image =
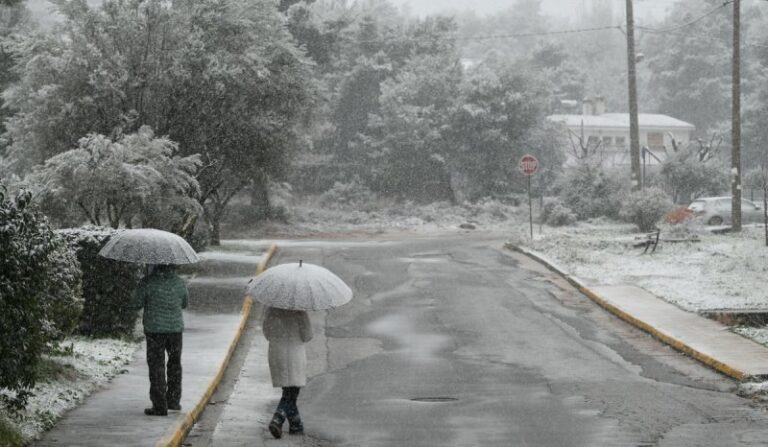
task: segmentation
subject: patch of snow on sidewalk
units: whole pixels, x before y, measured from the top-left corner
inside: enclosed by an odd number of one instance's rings
[[[84,337],[72,337],[64,340],[60,345],[64,348],[72,348],[72,355],[51,356],[46,358],[60,366],[60,372],[53,378],[45,382],[39,382],[33,390],[34,396],[30,398],[28,406],[24,413],[25,418],[19,425],[23,437],[28,440],[35,438],[44,431],[50,429],[57,419],[61,417],[66,411],[75,407],[87,396],[109,382],[116,376],[124,372],[126,366],[131,362],[136,351],[140,346],[139,342],[110,339],[92,339]]]

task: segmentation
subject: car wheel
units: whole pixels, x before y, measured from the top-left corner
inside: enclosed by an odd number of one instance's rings
[[[723,218],[719,216],[715,216],[711,218],[710,218],[708,222],[709,225],[721,225],[723,222]]]

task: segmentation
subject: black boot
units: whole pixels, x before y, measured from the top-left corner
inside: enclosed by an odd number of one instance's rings
[[[304,428],[303,423],[299,415],[298,415],[288,417],[289,427],[289,434],[294,435],[300,435],[304,434]]]
[[[286,418],[285,413],[281,411],[279,411],[274,414],[272,419],[269,424],[268,428],[270,432],[274,438],[279,439],[282,437],[282,426]]]

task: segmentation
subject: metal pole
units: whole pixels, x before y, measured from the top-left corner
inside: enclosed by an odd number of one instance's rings
[[[633,5],[632,0],[626,0],[627,42],[628,78],[629,100],[630,136],[631,175],[632,189],[634,191],[641,189],[640,180],[640,158],[639,135],[638,110],[636,75],[636,60],[635,47],[634,24]]]
[[[531,180],[531,176],[529,175],[527,176],[528,182],[528,187],[529,209],[530,232],[531,240],[533,240],[533,228],[532,207],[532,201]]]
[[[741,213],[741,199],[742,195],[741,186],[741,83],[740,56],[740,0],[733,0],[733,50],[732,83],[732,202],[732,231],[738,232],[742,230]]]
[[[539,177],[539,190],[540,198],[539,202],[540,206],[539,215],[540,222],[539,223],[539,234],[541,235],[543,232],[543,224],[544,218],[543,220],[544,208],[544,196],[543,196],[545,189],[542,183],[543,179],[543,175]]]

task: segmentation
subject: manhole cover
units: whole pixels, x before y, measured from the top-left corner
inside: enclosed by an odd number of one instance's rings
[[[459,400],[457,398],[449,397],[416,397],[409,400],[420,402],[429,402],[431,403],[450,402]]]

